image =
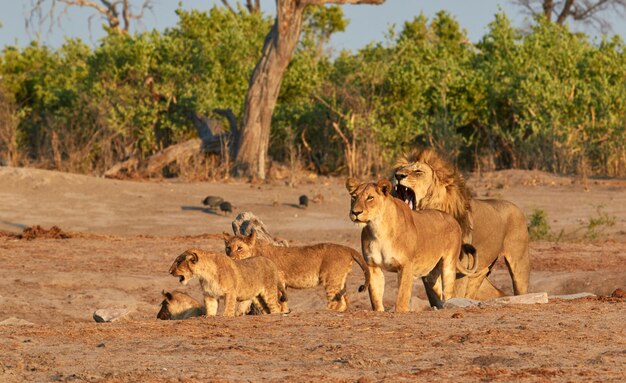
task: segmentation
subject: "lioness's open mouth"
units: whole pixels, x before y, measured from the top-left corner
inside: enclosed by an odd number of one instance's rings
[[[398,183],[396,186],[396,189],[397,197],[405,202],[410,208],[412,210],[416,209],[416,199],[415,194],[411,189],[404,186]]]

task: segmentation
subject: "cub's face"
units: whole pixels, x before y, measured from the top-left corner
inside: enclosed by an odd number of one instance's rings
[[[417,205],[426,195],[433,182],[433,172],[431,167],[422,162],[411,163],[403,164],[396,169],[394,175],[397,181],[396,191],[397,197],[407,203],[412,210],[417,210]]]
[[[197,250],[191,249],[184,252],[176,258],[169,270],[169,273],[174,276],[179,278],[179,282],[185,286],[189,280],[193,279],[195,275],[194,271],[198,261],[198,257]]]
[[[246,237],[232,236],[225,240],[225,251],[228,256],[234,259],[244,259],[252,256],[251,244],[248,242]]]
[[[351,196],[351,200],[350,219],[354,222],[360,224],[365,224],[379,216],[382,209],[385,198],[388,198],[391,188],[391,183],[387,180],[381,180],[376,183],[361,183],[350,177],[346,182],[346,187]]]
[[[162,294],[164,298],[161,304],[161,308],[157,315],[157,318],[163,320],[168,320],[177,319],[182,312],[193,309],[199,305],[197,301],[186,293],[179,291],[167,292],[163,291]]]
[[[256,244],[256,240],[257,236],[256,231],[253,230],[249,236],[235,235],[234,237],[226,232],[223,233],[223,237],[225,244],[225,249],[226,255],[234,259],[244,259],[253,256],[253,249]]]

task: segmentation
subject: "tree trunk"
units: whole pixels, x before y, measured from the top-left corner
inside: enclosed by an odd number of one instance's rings
[[[249,83],[249,88],[246,96],[242,127],[235,167],[238,175],[246,175],[261,179],[265,179],[266,165],[266,158],[268,147],[272,115],[275,107],[284,73],[290,61],[297,44],[301,29],[304,6],[299,1],[291,0],[276,0],[277,14],[276,20],[265,40],[261,58],[254,70]]]
[[[244,112],[237,153],[235,167],[236,174],[240,176],[244,175],[265,180],[266,164],[272,116],[279,93],[283,75],[291,59],[298,42],[303,20],[303,11],[308,5],[341,4],[382,4],[386,0],[276,0],[276,20],[265,40],[261,58],[255,68],[249,82],[249,87],[245,100]]]

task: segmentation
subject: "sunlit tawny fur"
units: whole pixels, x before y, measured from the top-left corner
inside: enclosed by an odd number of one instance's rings
[[[346,278],[352,267],[353,260],[357,262],[365,274],[365,283],[358,291],[363,291],[369,284],[369,271],[361,254],[352,248],[338,244],[326,243],[307,246],[287,247],[276,246],[256,240],[256,231],[249,236],[234,236],[224,233],[225,248],[226,254],[235,259],[244,259],[255,256],[262,256],[271,259],[282,273],[287,287],[297,289],[305,289],[312,288],[321,284],[325,289],[327,298],[327,308],[341,312],[348,308],[348,301],[345,288]]]
[[[206,315],[206,311],[204,305],[186,293],[176,290],[171,292],[167,292],[163,291],[162,294],[164,298],[161,304],[161,308],[157,315],[157,318],[163,320],[182,320],[194,317]]]
[[[385,284],[383,270],[398,272],[398,290],[395,312],[407,312],[410,308],[411,293],[414,277],[421,277],[431,306],[442,307],[445,300],[453,297],[455,279],[457,271],[465,273],[474,273],[457,262],[463,245],[461,241],[462,235],[460,226],[451,215],[435,210],[413,211],[402,201],[390,195],[392,186],[388,180],[381,180],[376,183],[360,183],[350,177],[346,182],[346,187],[351,196],[350,220],[363,226],[361,237],[363,255],[370,269],[371,281],[369,290],[372,307],[375,311],[384,311],[383,298]]]
[[[264,307],[270,313],[276,313],[281,311],[278,301],[278,287],[281,283],[276,265],[269,259],[262,257],[254,257],[242,260],[235,260],[220,254],[205,251],[198,249],[189,249],[177,257],[170,268],[169,273],[177,277],[181,283],[186,284],[193,278],[198,278],[202,287],[207,315],[216,315],[220,298],[224,299],[224,316],[235,316],[238,302],[251,300],[260,307]],[[283,291],[282,295],[287,297]]]
[[[513,284],[513,291],[515,295],[527,293],[530,273],[530,262],[528,252],[528,234],[526,220],[523,212],[515,205],[509,201],[496,199],[473,199],[462,175],[455,166],[431,149],[423,149],[414,151],[400,160],[396,166],[395,174],[398,184],[396,190],[399,198],[407,201],[413,209],[437,209],[453,215],[463,230],[464,242],[473,245],[478,255],[477,276],[461,278],[456,283],[456,295],[477,299],[488,299],[505,295],[491,283],[487,277],[499,256],[504,256]]]

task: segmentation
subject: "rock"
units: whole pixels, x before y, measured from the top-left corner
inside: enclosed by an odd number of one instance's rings
[[[538,293],[531,293],[522,295],[510,296],[503,297],[494,299],[480,303],[479,306],[488,306],[504,304],[541,304],[548,303],[548,297],[547,292],[542,292]]]
[[[23,326],[34,325],[34,324],[26,320],[14,317],[10,317],[10,318],[4,320],[0,322],[0,326]]]
[[[129,313],[129,309],[97,309],[93,314],[93,318],[96,322],[101,323],[108,322],[112,322],[124,317]]]
[[[277,246],[281,246],[288,247],[288,243],[285,241],[278,241],[270,234],[265,225],[260,219],[251,212],[247,211],[238,214],[236,218],[232,223],[232,228],[235,235],[240,235],[249,236],[253,230],[257,232],[257,241],[265,241]]]
[[[444,309],[459,308],[478,306],[481,302],[479,301],[467,298],[451,298],[444,302]]]
[[[424,300],[416,297],[412,297],[410,303],[410,311],[415,312],[429,311],[431,308],[429,303],[428,300]]]
[[[580,293],[573,294],[559,295],[554,295],[547,297],[550,299],[555,299],[572,300],[590,297],[596,297],[596,295],[592,293],[586,292],[582,292]]]

